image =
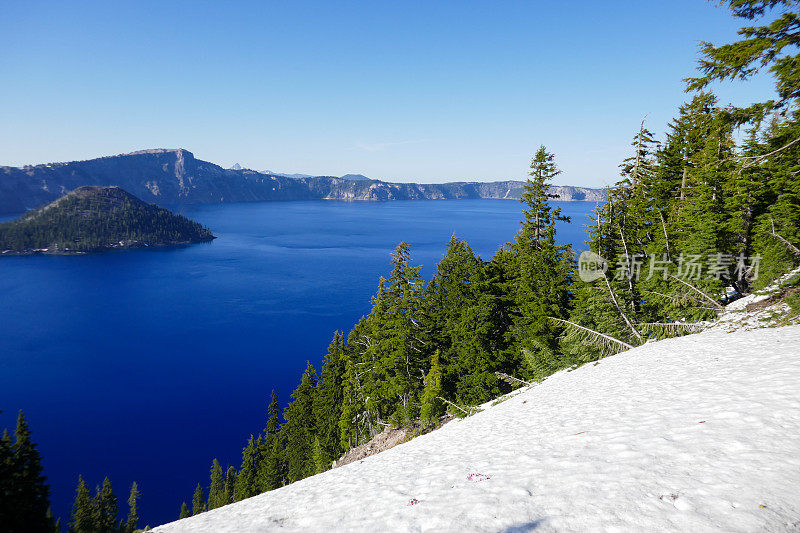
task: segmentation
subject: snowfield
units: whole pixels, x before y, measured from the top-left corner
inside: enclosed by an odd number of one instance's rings
[[[648,344],[572,371],[561,371],[545,381],[475,415],[371,457],[234,504],[157,528],[158,532],[228,531],[233,532],[284,531],[676,531],[703,532],[800,531],[800,326],[729,333],[712,331]]]

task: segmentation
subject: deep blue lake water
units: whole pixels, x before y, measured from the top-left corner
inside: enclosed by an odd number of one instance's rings
[[[131,481],[139,483],[141,525],[176,520],[182,500],[189,502],[196,482],[207,484],[211,460],[216,456],[224,466],[238,465],[245,437],[264,428],[268,395],[275,386],[284,406],[308,359],[318,368],[335,329],[347,331],[368,309],[380,275],[389,275],[389,254],[401,239],[411,244],[413,260],[429,279],[453,231],[486,258],[515,234],[522,211],[519,202],[498,200],[456,200],[373,203],[309,202],[233,204],[179,207],[174,209],[210,227],[218,237],[214,242],[178,248],[123,251],[83,256],[0,257],[0,426],[13,430],[17,410],[24,409],[43,457],[56,515],[67,521],[79,473],[93,486],[109,475],[124,510]],[[559,203],[574,222],[559,228],[560,240],[581,248],[592,203]]]

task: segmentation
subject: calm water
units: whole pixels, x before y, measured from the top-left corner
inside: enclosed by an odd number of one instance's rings
[[[207,484],[211,458],[218,457],[225,468],[239,463],[245,437],[263,428],[268,395],[275,386],[284,405],[309,359],[318,367],[335,329],[347,331],[367,311],[380,275],[389,275],[389,253],[401,239],[411,244],[413,258],[428,280],[453,231],[486,258],[516,233],[521,208],[517,201],[464,200],[373,203],[306,202],[238,204],[187,207],[175,209],[209,226],[219,238],[211,243],[161,250],[139,250],[76,256],[0,257],[0,427],[14,427],[17,409],[24,409],[40,448],[51,487],[54,513],[67,520],[79,472],[92,485],[110,476],[123,508],[131,481],[136,480],[141,490],[140,515],[151,526],[177,518],[181,500],[189,501],[196,482]],[[593,203],[561,203],[574,223],[560,228],[560,240],[578,245],[584,240],[585,224]]]

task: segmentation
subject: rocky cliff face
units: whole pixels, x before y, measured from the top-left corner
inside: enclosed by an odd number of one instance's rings
[[[46,204],[74,189],[86,185],[121,187],[144,201],[161,204],[307,200],[320,199],[380,201],[407,199],[520,198],[524,182],[516,181],[490,182],[459,182],[440,184],[391,183],[375,180],[353,180],[325,176],[297,178],[265,174],[246,169],[227,169],[195,158],[191,152],[181,149],[153,149],[84,161],[18,167],[0,167],[0,213],[20,212]],[[604,201],[604,190],[573,187],[553,187],[553,192],[565,201]]]

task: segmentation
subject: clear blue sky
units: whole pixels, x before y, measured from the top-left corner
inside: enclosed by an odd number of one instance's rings
[[[523,178],[534,150],[542,143],[555,153],[563,172],[559,183],[595,186],[613,182],[643,115],[648,114],[648,126],[659,134],[684,98],[682,78],[694,73],[698,41],[727,42],[741,24],[725,9],[703,0],[636,1],[338,2],[270,1],[48,2],[0,1],[0,165],[18,165],[91,158],[153,147],[187,148],[198,157],[227,167],[236,162],[254,169],[336,175],[352,172],[389,180],[435,182],[466,178],[485,180]],[[745,103],[764,98],[771,89],[766,79],[719,89],[723,100]]]

